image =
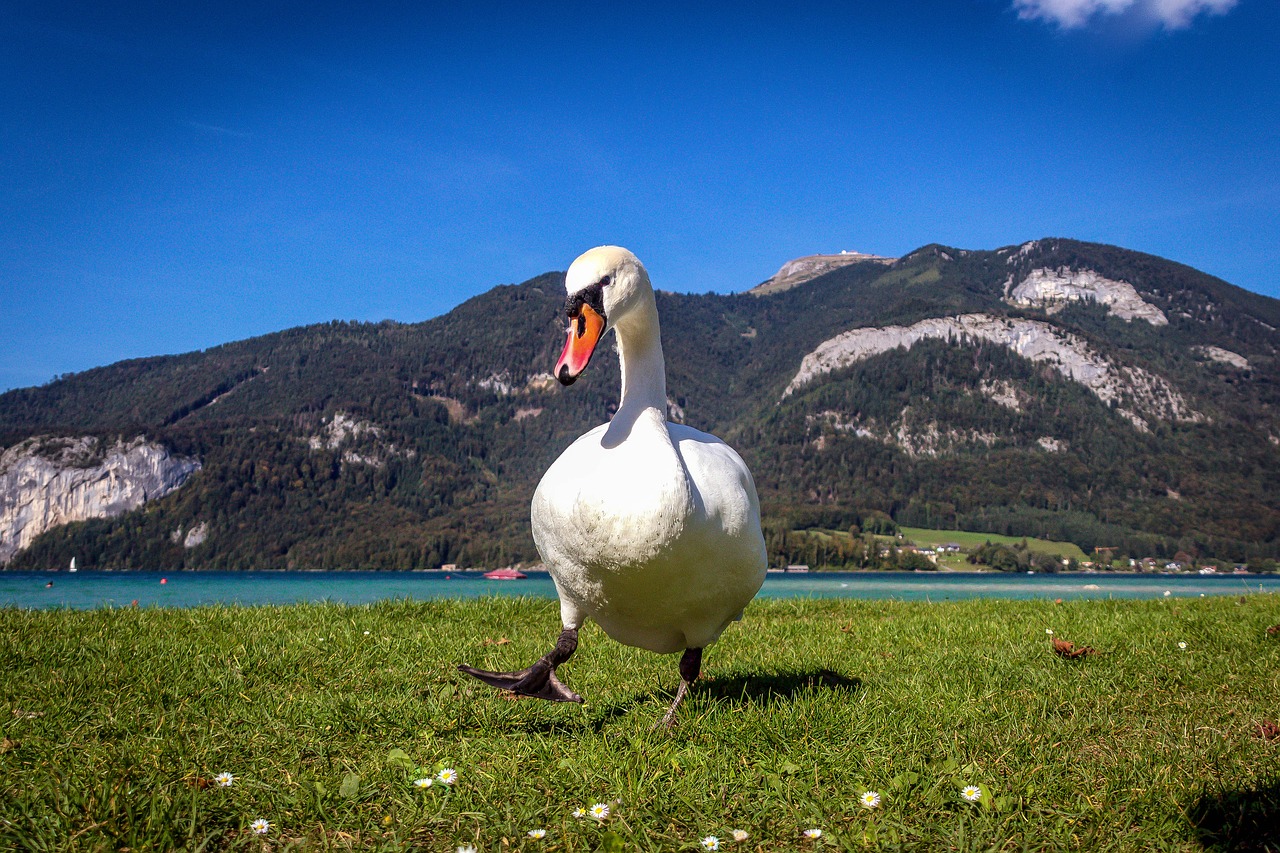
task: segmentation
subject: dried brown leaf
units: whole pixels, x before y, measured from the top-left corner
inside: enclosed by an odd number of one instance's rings
[[[494,640],[495,639],[485,638],[482,642],[482,646],[500,646],[507,645],[512,642],[504,636]]]
[[[1267,741],[1271,741],[1280,739],[1280,726],[1269,720],[1264,720],[1257,724],[1253,733],[1254,737]]]
[[[1275,636],[1280,635],[1280,624],[1276,624],[1271,626],[1266,629],[1266,633],[1270,636]]]
[[[1098,650],[1088,646],[1078,647],[1072,642],[1056,638],[1051,639],[1053,651],[1061,657],[1073,659],[1086,656],[1099,654]]]

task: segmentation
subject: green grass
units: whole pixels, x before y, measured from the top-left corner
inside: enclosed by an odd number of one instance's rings
[[[1280,620],[1280,599],[1256,596],[1151,602],[958,602],[773,601],[756,603],[706,656],[704,674],[674,731],[651,731],[675,687],[676,660],[618,646],[589,624],[576,657],[561,669],[565,681],[589,699],[585,707],[511,700],[454,672],[458,661],[495,669],[525,666],[548,648],[559,628],[555,603],[528,600],[73,612],[0,611],[0,850],[369,849],[590,851],[600,849],[693,850],[704,835],[720,836],[723,850],[905,849],[1190,850],[1263,842],[1280,822],[1280,743],[1252,736],[1262,719],[1280,720],[1280,641],[1264,630]],[[1045,628],[1104,654],[1070,662],[1050,654]],[[410,780],[443,767],[457,768],[459,782],[417,791]],[[570,811],[599,802],[613,803],[608,821],[575,820]],[[882,806],[870,812],[857,804],[866,789],[882,793]],[[982,786],[983,802],[966,804],[958,792],[967,783]],[[237,777],[231,789],[206,784],[220,770]],[[265,837],[247,830],[259,816],[272,824]],[[799,837],[807,826],[826,831],[817,843]],[[751,833],[747,842],[728,843],[733,827]],[[536,826],[548,830],[542,842],[525,837]]]
[[[1025,541],[1030,551],[1083,561],[1089,559],[1079,547],[1072,543],[1027,537],[1014,537],[987,533],[902,527],[900,529],[903,536],[919,545],[929,547],[947,543],[957,543],[963,551],[975,549],[988,542],[999,544],[1011,545]]]

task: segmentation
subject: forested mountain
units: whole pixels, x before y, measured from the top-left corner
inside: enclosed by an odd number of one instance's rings
[[[733,295],[658,294],[672,417],[724,437],[743,454],[756,477],[775,554],[787,529],[861,527],[886,515],[904,524],[1067,538],[1084,547],[1113,546],[1136,556],[1182,551],[1232,559],[1277,554],[1280,543],[1279,303],[1173,262],[1111,246],[1048,238],[989,252],[927,246],[899,259],[849,263],[794,287]],[[490,567],[537,559],[528,528],[528,503],[541,472],[575,436],[609,417],[620,381],[610,339],[579,383],[563,389],[548,375],[563,341],[563,274],[493,289],[424,324],[328,324],[299,328],[184,355],[126,361],[0,395],[0,449],[36,436],[146,437],[203,465],[182,487],[123,516],[66,524],[44,533],[7,565],[11,568],[65,566],[71,557],[98,568],[424,568],[447,562]]]

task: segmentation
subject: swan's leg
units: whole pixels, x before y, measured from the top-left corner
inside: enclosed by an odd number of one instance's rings
[[[476,669],[467,665],[458,665],[459,670],[492,686],[519,694],[559,702],[583,702],[582,698],[562,683],[555,675],[555,669],[570,658],[577,648],[577,628],[565,628],[561,633],[553,650],[526,669],[512,672],[493,672]]]
[[[675,726],[677,709],[685,698],[691,685],[699,676],[701,667],[702,649],[686,649],[680,661],[679,668],[682,679],[673,702],[658,725],[670,728]]]

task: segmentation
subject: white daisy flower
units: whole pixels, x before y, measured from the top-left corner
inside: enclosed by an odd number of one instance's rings
[[[804,830],[802,834],[807,838],[812,839],[816,839],[821,837],[823,833],[823,830],[819,828],[810,828]]]
[[[1178,644],[1179,649],[1184,650],[1187,648],[1187,643],[1184,641],[1180,641]]]
[[[590,812],[590,816],[598,820],[604,820],[610,815],[610,809],[608,805],[604,803],[597,803],[592,805],[589,811]]]
[[[737,829],[731,830],[731,835],[734,841],[737,842],[745,841],[749,838],[749,834],[745,830]]]
[[[1053,629],[1049,628],[1046,628],[1045,631],[1046,634],[1052,636],[1054,633]]]
[[[438,773],[438,778],[441,783],[448,785],[452,785],[458,780],[458,774],[456,770],[452,768],[444,768]]]
[[[861,804],[866,808],[870,809],[877,808],[880,804],[881,798],[878,792],[872,791],[866,791],[861,795],[860,800]]]
[[[715,836],[708,836],[701,839],[701,845],[703,849],[710,851],[718,851],[719,847],[719,839]]]
[[[527,835],[528,837],[535,840],[544,838],[546,835],[546,830],[542,828],[538,828],[527,831]]]
[[[977,786],[966,786],[961,791],[962,798],[969,802],[978,802],[981,798],[981,789]]]
[[[214,778],[214,782],[220,787],[231,787],[234,782],[234,776],[228,772],[220,772]]]
[[[434,780],[428,776],[414,780],[413,785],[420,789],[425,789],[430,787],[434,784]]]
[[[476,847],[469,845],[464,845],[456,847],[456,853],[477,853]]]
[[[266,834],[270,827],[269,821],[260,818],[253,821],[250,826],[252,831],[257,834]]]
[[[585,817],[586,812],[580,807],[572,811],[572,816],[577,819],[581,819]]]

